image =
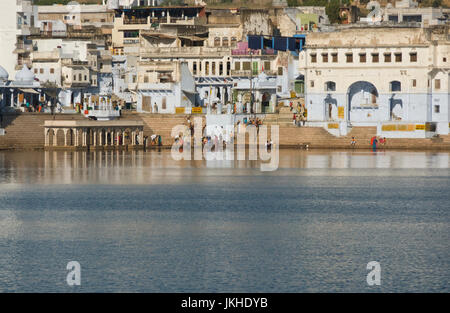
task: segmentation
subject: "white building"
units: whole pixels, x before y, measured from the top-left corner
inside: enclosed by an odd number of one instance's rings
[[[434,133],[449,134],[449,85],[450,55],[449,26],[440,26],[432,28],[382,27],[349,28],[327,33],[313,33],[308,35],[306,49],[299,55],[300,68],[305,78],[307,117],[310,125],[325,126],[337,134],[346,134],[350,125],[366,125],[378,126],[379,134],[388,137],[420,137],[429,136]]]
[[[29,64],[28,54],[31,52],[32,48],[26,37],[30,35],[34,30],[37,13],[30,0],[1,0],[0,21],[0,39],[1,43],[0,56],[0,61],[2,65],[11,77],[15,75],[16,71],[21,69],[23,64]]]

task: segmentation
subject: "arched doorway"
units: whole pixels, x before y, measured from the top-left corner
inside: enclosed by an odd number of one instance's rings
[[[375,120],[374,111],[378,109],[378,100],[379,96],[377,88],[371,83],[366,81],[359,81],[354,83],[349,87],[348,92],[348,119],[351,121],[371,121]]]
[[[262,112],[269,112],[270,103],[271,97],[270,93],[266,92],[264,92],[262,96],[262,102],[261,100],[262,106]]]
[[[332,121],[334,120],[338,120],[338,109],[337,100],[330,95],[332,94],[328,94],[324,101],[325,105],[325,116],[326,120]]]

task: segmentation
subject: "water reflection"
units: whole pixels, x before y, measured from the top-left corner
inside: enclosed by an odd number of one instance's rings
[[[66,184],[77,183],[81,184],[98,183],[110,184],[171,183],[185,182],[186,177],[231,176],[263,175],[259,170],[261,161],[257,160],[198,160],[188,160],[176,161],[171,156],[170,150],[150,151],[114,151],[54,151],[0,152],[0,183],[33,183]],[[263,174],[265,175],[363,175],[370,172],[371,175],[391,175],[395,169],[406,169],[415,170],[414,175],[421,175],[420,169],[450,169],[449,152],[415,151],[379,151],[374,153],[370,151],[288,150],[280,150],[278,171]],[[444,171],[443,175],[447,175],[448,171]]]

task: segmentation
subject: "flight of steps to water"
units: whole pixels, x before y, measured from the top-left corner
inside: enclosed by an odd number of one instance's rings
[[[177,125],[187,125],[187,115],[181,115],[149,114],[127,113],[122,115],[122,118],[140,120],[144,121],[144,135],[149,136],[156,134],[161,135],[163,146],[172,145],[174,139],[171,135],[172,129]]]
[[[370,139],[376,135],[376,127],[352,127],[347,136],[339,137],[334,136],[321,127],[300,127],[292,125],[292,113],[287,108],[279,114],[267,114],[263,122],[266,125],[279,125],[280,146],[297,147],[307,145],[311,148],[349,148],[352,136],[356,138],[356,148],[370,148]],[[4,114],[3,119],[3,126],[6,132],[6,136],[0,136],[0,149],[6,149],[23,148],[27,149],[44,147],[44,121],[53,119],[52,115],[39,113],[23,113],[21,114]],[[124,112],[121,119],[136,120],[144,120],[144,135],[149,136],[153,134],[161,135],[163,145],[168,146],[172,145],[174,139],[171,135],[172,128],[177,125],[187,125],[185,115],[144,114]],[[439,138],[419,139],[387,139],[386,148],[418,149],[429,148],[450,149],[450,134]],[[81,114],[61,114],[53,116],[58,120],[86,120]]]
[[[45,140],[44,131],[44,127],[43,127],[45,120],[52,120],[53,116],[57,120],[85,119],[82,115],[76,114],[54,115],[38,113],[25,113],[21,114],[4,114],[2,126],[4,127],[6,132],[5,136],[0,136],[0,149],[8,149],[25,148],[29,149],[38,148],[43,148]]]

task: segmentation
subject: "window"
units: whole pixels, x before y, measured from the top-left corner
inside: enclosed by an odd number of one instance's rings
[[[377,53],[372,53],[372,62],[374,63],[378,63],[379,61],[379,54]]]
[[[51,74],[54,74],[54,68],[51,68],[50,71]]]
[[[385,53],[384,56],[384,62],[387,63],[391,62],[391,53]]]
[[[359,55],[360,63],[366,63],[366,53],[360,53]]]
[[[211,62],[212,66],[212,71],[211,75],[214,76],[216,75],[216,62]]]
[[[412,82],[412,87],[416,87],[417,83],[416,85],[416,79],[413,79]]]
[[[144,83],[148,83],[149,81],[149,77],[146,75],[144,75]]]
[[[265,61],[264,64],[264,70],[266,71],[270,71],[271,69],[271,62],[269,61]]]
[[[205,62],[205,75],[210,75],[209,70],[209,62]]]
[[[250,62],[244,62],[242,63],[243,67],[242,69],[245,70],[250,70],[251,68]]]
[[[314,52],[314,54],[310,54],[311,59],[311,63],[316,63],[317,61],[317,56]]]
[[[240,67],[241,63],[239,62],[235,62],[234,67],[236,71],[240,70],[241,66]]]
[[[402,53],[395,53],[395,62],[402,62]]]
[[[337,63],[338,61],[338,55],[339,54],[335,53],[330,54],[332,55],[332,61],[333,63]]]
[[[166,110],[167,107],[166,102],[166,97],[163,97],[162,100],[162,109],[165,110]]]
[[[445,57],[443,57],[443,62],[447,62],[447,58]]]
[[[79,79],[77,80],[82,81],[82,74],[80,74],[78,75]]]
[[[73,81],[76,81],[76,75],[73,76]]]
[[[353,61],[353,54],[351,53],[347,53],[346,56],[346,62],[348,63],[352,63]]]
[[[136,31],[124,31],[124,38],[135,38],[139,37],[139,31],[135,30]]]
[[[84,75],[84,81],[87,81],[87,75]]]
[[[215,37],[214,40],[214,46],[216,47],[220,46],[220,37]]]
[[[328,53],[322,53],[322,62],[327,63],[328,61]]]
[[[197,73],[197,62],[193,62],[193,75],[196,75]]]
[[[222,76],[223,74],[223,62],[219,62],[219,76]]]
[[[390,91],[393,92],[400,92],[401,90],[401,83],[398,81],[391,81],[390,84]]]
[[[336,91],[336,83],[331,81],[329,81],[325,83],[325,91]]]
[[[237,42],[237,41],[236,37],[231,37],[231,46],[236,46]]]
[[[435,88],[436,90],[440,89],[440,84],[441,86],[440,82],[440,79],[435,79]]]
[[[224,37],[222,41],[222,46],[229,46],[229,42],[228,37]]]
[[[417,62],[417,53],[415,52],[411,52],[410,55],[410,62]]]
[[[440,113],[440,105],[434,105],[434,113]]]
[[[284,75],[283,74],[283,67],[278,67],[278,76]]]
[[[35,75],[36,74],[38,73],[38,69],[36,67],[34,70]]]
[[[314,87],[314,81],[310,81],[310,87]]]
[[[39,72],[41,73],[39,74],[43,74],[44,73],[44,69],[42,67]]]

